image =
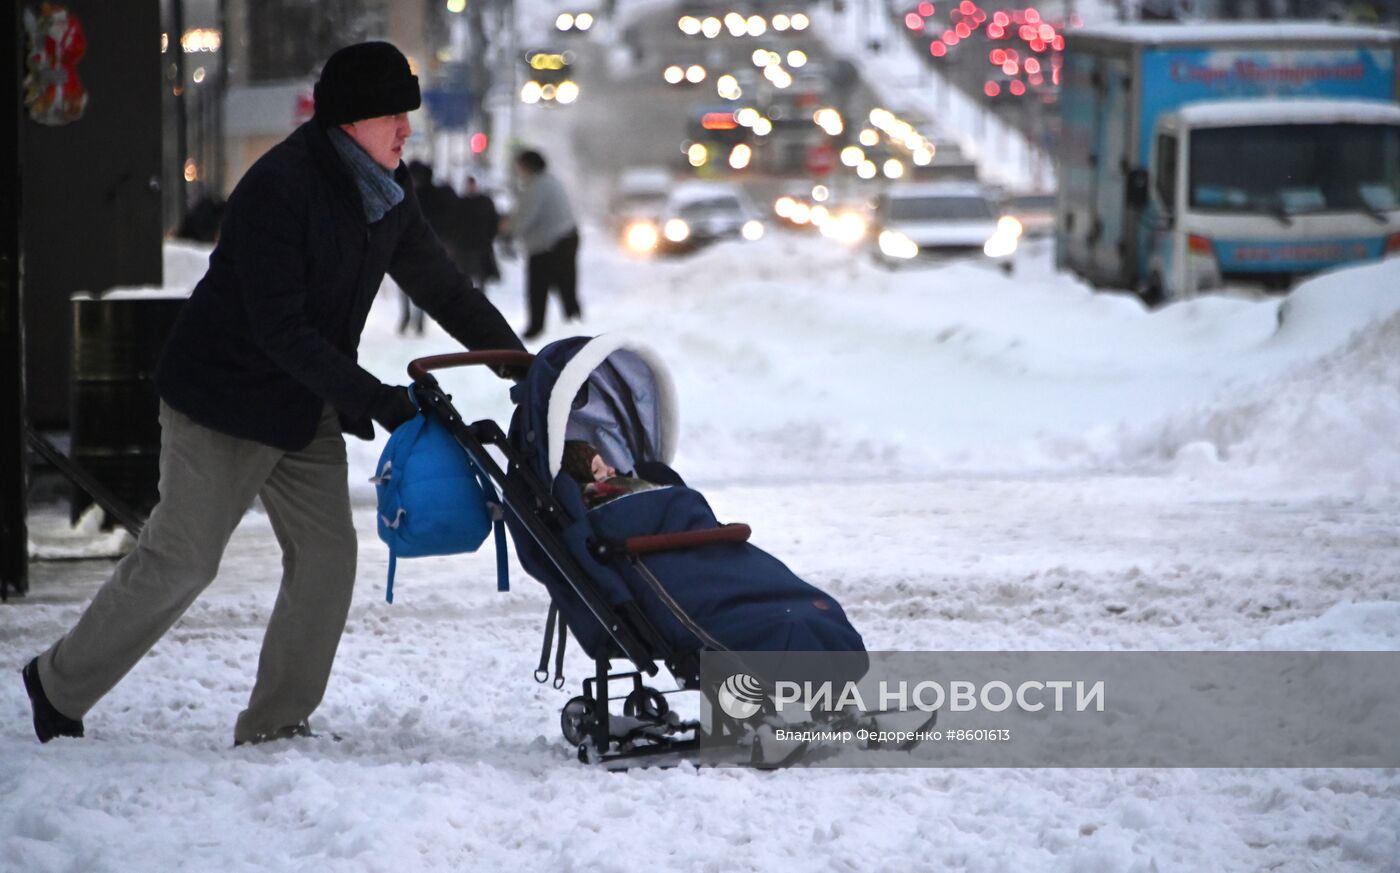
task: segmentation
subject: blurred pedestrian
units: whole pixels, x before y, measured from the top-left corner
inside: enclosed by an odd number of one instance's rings
[[[217,242],[226,204],[223,200],[212,194],[206,192],[199,195],[188,210],[174,234],[175,238],[207,243]]]
[[[547,300],[551,290],[558,290],[567,320],[582,318],[577,295],[577,256],[579,237],[573,211],[563,186],[555,176],[548,172],[546,161],[538,151],[525,150],[516,157],[516,169],[521,183],[515,209],[507,224],[512,235],[524,250],[526,257],[526,281],[529,322],[521,337],[528,340],[537,337],[544,329]]]
[[[183,309],[154,376],[161,398],[160,498],[137,542],[68,633],[22,670],[39,741],[84,734],[83,717],[171,627],[215,576],[229,538],[256,497],[261,499],[282,551],[282,582],[266,629],[251,697],[234,726],[234,745],[311,734],[309,716],[322,700],[349,608],[355,579],[357,548],[349,496],[343,431],[371,439],[374,421],[389,432],[418,413],[406,387],[386,385],[355,362],[367,313],[386,272],[452,336],[471,349],[523,348],[503,317],[456,268],[424,220],[400,155],[411,130],[407,113],[420,105],[419,84],[402,53],[386,42],[370,42],[343,48],[328,59],[315,86],[315,116],[253,164],[232,194],[209,268]]]
[[[422,214],[454,262],[460,264],[451,244],[451,229],[457,198],[449,187],[434,185],[432,168],[425,163],[417,160],[407,163],[407,169],[415,191]],[[400,294],[400,316],[397,328],[398,335],[405,335],[411,328],[420,338],[425,332],[425,313],[402,288]]]
[[[477,178],[469,175],[466,179],[466,192],[458,204],[459,220],[457,224],[463,271],[475,280],[479,288],[484,288],[486,283],[500,279],[499,269],[494,250],[494,243],[500,227],[500,218],[494,202],[490,195],[480,189]]]

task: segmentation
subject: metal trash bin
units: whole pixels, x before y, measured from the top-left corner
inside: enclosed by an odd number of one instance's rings
[[[74,334],[70,402],[70,458],[144,517],[157,502],[160,435],[158,419],[159,399],[152,377],[162,349],[188,294],[154,289],[112,291],[100,296],[80,292],[72,297]],[[74,487],[71,506],[74,521],[92,503],[90,496]]]

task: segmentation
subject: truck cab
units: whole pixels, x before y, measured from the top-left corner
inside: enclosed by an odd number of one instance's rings
[[[1188,296],[1238,281],[1284,289],[1300,276],[1345,263],[1377,259],[1400,251],[1400,106],[1371,101],[1297,100],[1231,100],[1187,104],[1158,118],[1151,145],[1141,246],[1147,254],[1144,296],[1154,299]]]
[[[1061,145],[1057,152],[1060,199],[1056,219],[1056,263],[1099,286],[1136,291],[1149,303],[1185,297],[1238,282],[1283,289],[1303,275],[1341,265],[1377,259],[1400,252],[1400,64],[1400,35],[1393,31],[1316,22],[1285,23],[1136,24],[1083,28],[1068,32],[1061,76]]]

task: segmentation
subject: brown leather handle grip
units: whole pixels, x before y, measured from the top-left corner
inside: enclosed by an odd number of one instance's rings
[[[529,367],[533,360],[533,355],[527,352],[512,350],[485,350],[428,356],[411,361],[408,366],[408,373],[415,382],[425,380],[429,371],[454,367],[473,365],[500,366],[516,366]]]
[[[637,555],[724,543],[745,543],[751,535],[751,528],[747,524],[735,523],[707,530],[651,535],[628,538],[624,543],[628,554]]]

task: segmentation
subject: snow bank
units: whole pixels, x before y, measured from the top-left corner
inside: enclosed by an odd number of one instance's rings
[[[182,291],[186,293],[192,290],[208,269],[210,253],[213,249],[213,245],[180,240],[168,240],[163,247],[163,286],[170,291]]]
[[[1400,259],[1323,275],[1303,284],[1280,306],[1278,329],[1259,349],[1259,357],[1294,361],[1279,377],[1261,380],[1151,427],[1126,435],[1124,458],[1158,455],[1172,459],[1178,471],[1192,477],[1245,469],[1276,478],[1315,485],[1338,484],[1350,491],[1400,490],[1400,336]]]
[[[1214,294],[1149,312],[1131,295],[1096,293],[1077,279],[1054,271],[1048,249],[1027,245],[1010,277],[974,261],[894,271],[874,267],[868,257],[816,238],[777,231],[756,243],[719,244],[690,257],[649,261],[626,256],[595,233],[580,255],[585,324],[562,324],[554,311],[540,344],[575,334],[618,333],[643,340],[665,360],[676,378],[681,428],[676,467],[698,484],[738,481],[804,480],[816,469],[834,477],[906,478],[971,473],[1174,472],[1187,479],[1248,475],[1252,483],[1341,487],[1400,481],[1395,446],[1386,438],[1400,415],[1394,353],[1396,325],[1387,321],[1400,307],[1400,261],[1343,270],[1307,282],[1287,298]],[[380,296],[362,342],[361,362],[383,380],[402,383],[407,359],[457,347],[432,325],[426,339],[395,337],[398,292],[390,284]],[[497,379],[464,372],[446,376],[465,415],[508,421],[511,407]],[[492,296],[514,323],[521,323],[519,262],[506,262],[507,277]],[[379,445],[350,442],[359,495],[364,496]]]

